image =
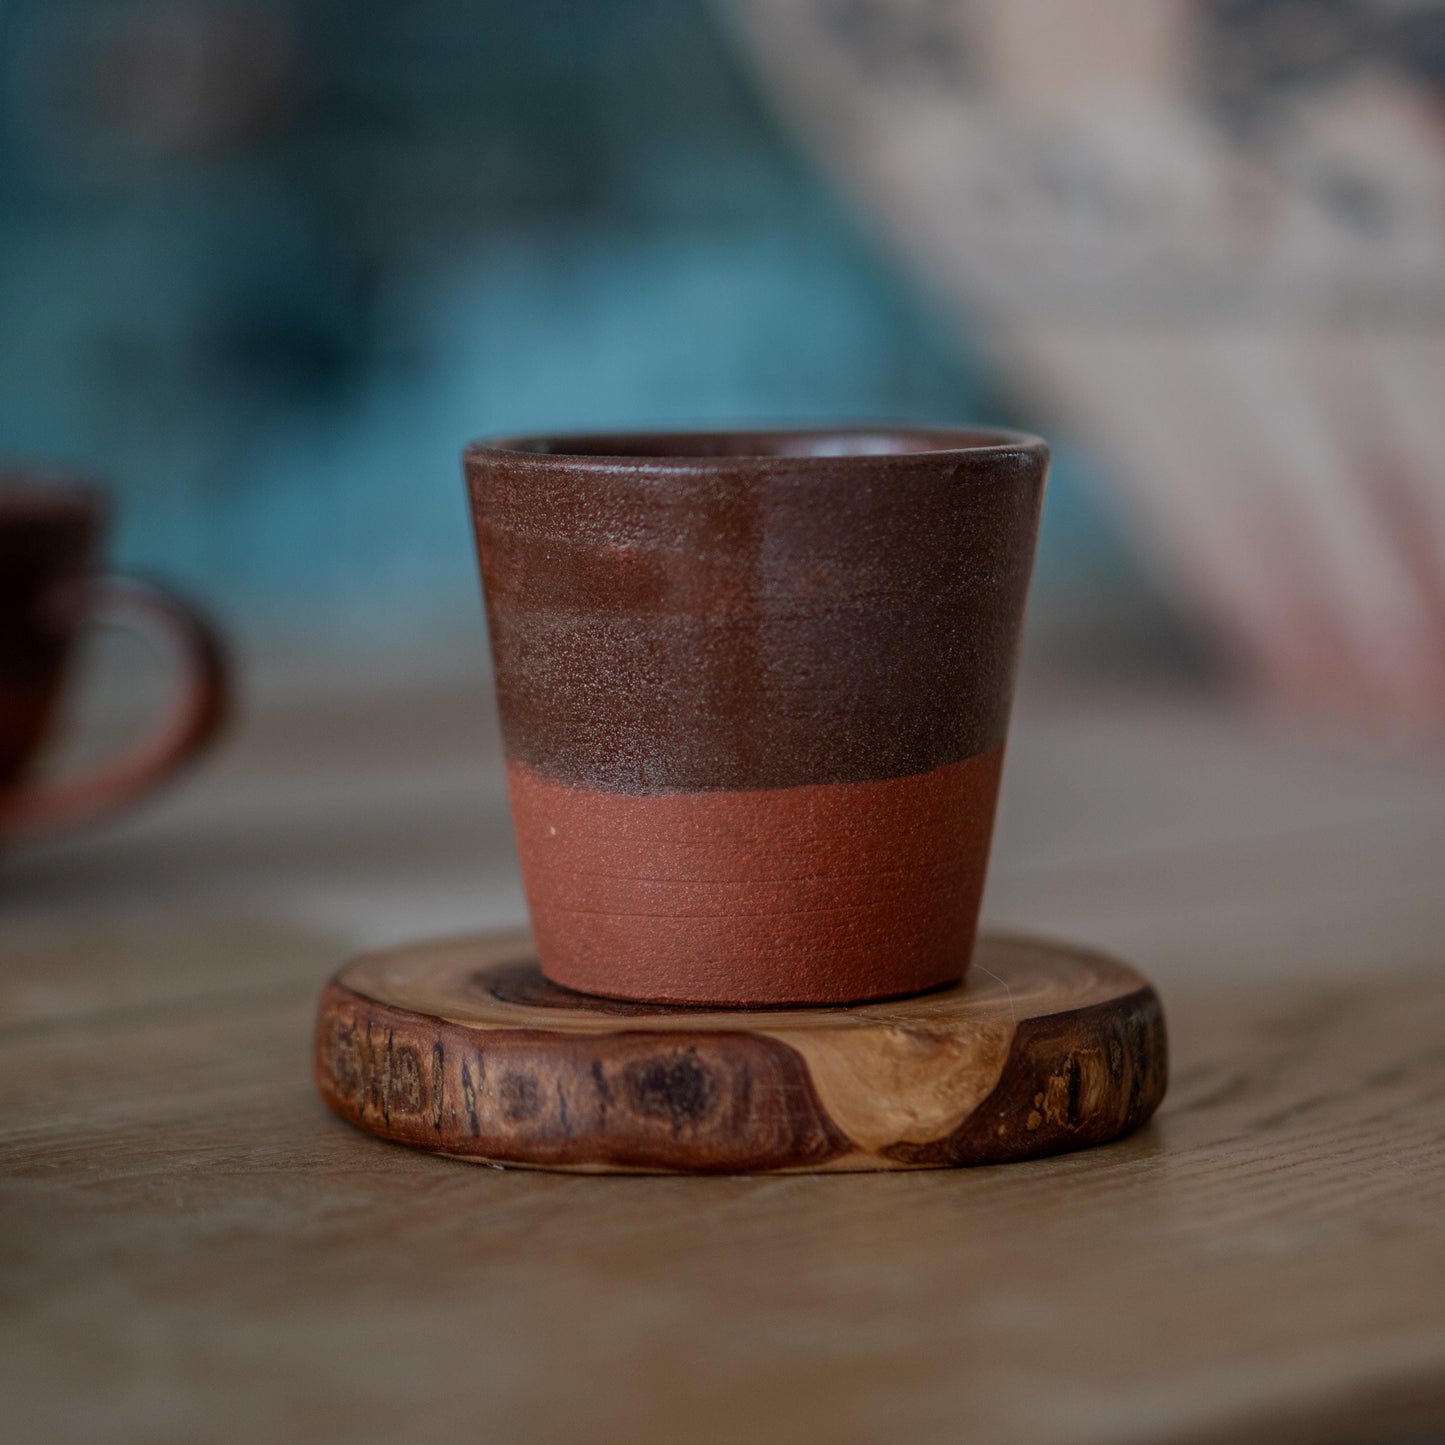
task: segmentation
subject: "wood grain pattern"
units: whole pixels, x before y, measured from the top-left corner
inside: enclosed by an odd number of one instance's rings
[[[414,945],[360,958],[327,986],[318,1009],[314,1071],[322,1097],[342,1117],[383,1138],[471,1160],[586,1171],[746,1172],[895,1169],[1003,1162],[1061,1152],[1114,1139],[1147,1121],[1165,1092],[1168,1053],[1158,995],[1134,970],[1096,954],[1020,940],[985,939],[973,982],[926,996],[849,1008],[738,1012],[672,1009],[590,998],[559,989],[541,977],[524,934]]]
[[[599,1177],[478,1167],[379,1143],[330,1114],[307,1078],[318,982],[347,952],[377,941],[522,917],[497,768],[477,766],[491,721],[480,687],[422,690],[389,674],[349,693],[265,705],[194,787],[112,832],[7,857],[0,937],[0,1390],[7,1443],[165,1445],[304,1440],[309,1445],[390,1445],[409,1440],[635,1445],[650,1441],[947,1445],[1351,1445],[1445,1437],[1445,970],[1445,776],[1438,759],[1313,743],[1183,698],[1036,695],[1016,727],[987,915],[1145,958],[1169,1008],[1171,1088],[1150,1126],[1113,1145],[1006,1167],[849,1175]]]
[[[1003,1444],[1359,1445],[1360,1440],[1433,1440],[1445,1423],[1445,1160],[1438,1113],[1445,1090],[1445,978],[1375,974],[1366,984],[1302,988],[1297,981],[1170,995],[1174,1083],[1152,1126],[1112,1146],[1005,1168],[849,1176],[589,1178],[521,1170],[472,1169],[374,1141],[328,1114],[302,1074],[315,1007],[313,978],[333,939],[235,934],[220,923],[87,953],[96,971],[139,968],[162,951],[177,966],[243,947],[293,983],[243,983],[238,963],[226,992],[72,1012],[0,1035],[0,1384],[9,1435],[30,1445],[291,1439],[338,1445],[486,1434],[519,1445],[587,1441],[997,1441]]]

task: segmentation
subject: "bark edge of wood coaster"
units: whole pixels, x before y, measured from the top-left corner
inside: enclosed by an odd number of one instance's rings
[[[320,995],[314,1046],[315,1081],[325,1103],[342,1118],[381,1138],[479,1163],[591,1172],[725,1173],[880,1170],[1003,1163],[1087,1147],[1123,1136],[1147,1122],[1165,1094],[1168,1066],[1166,1029],[1159,997],[1147,980],[1129,966],[1089,950],[1021,938],[983,937],[967,983],[923,996],[853,1006],[746,1011],[633,1004],[571,993],[543,979],[525,933],[419,943],[361,956],[342,968]]]

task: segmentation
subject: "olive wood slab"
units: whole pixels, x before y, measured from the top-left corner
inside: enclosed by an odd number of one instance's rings
[[[1087,950],[1016,938],[982,938],[966,985],[907,999],[839,1008],[734,1011],[637,1005],[576,994],[548,983],[539,972],[525,933],[420,943],[359,957],[340,971],[321,994],[315,1037],[315,1078],[325,1102],[343,1118],[385,1139],[478,1162],[590,1172],[767,1172],[886,1170],[999,1163],[1064,1152],[1114,1139],[1143,1125],[1159,1104],[1167,1082],[1167,1044],[1160,998],[1131,967]]]

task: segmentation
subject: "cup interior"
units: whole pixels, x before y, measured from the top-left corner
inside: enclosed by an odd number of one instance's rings
[[[655,460],[810,458],[884,457],[936,453],[1031,449],[1043,444],[1027,434],[991,429],[959,429],[908,427],[862,427],[850,428],[604,433],[590,433],[507,437],[476,443],[473,452],[514,452],[579,460]]]

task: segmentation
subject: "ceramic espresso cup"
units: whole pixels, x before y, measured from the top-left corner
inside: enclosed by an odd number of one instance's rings
[[[506,752],[513,823],[541,967],[553,982],[584,992],[657,1003],[745,1006],[841,1003],[920,991],[959,980],[969,964],[992,830],[1019,641],[1047,467],[1045,443],[1013,432],[901,429],[499,438],[465,452]]]
[[[226,710],[227,681],[221,646],[211,627],[187,604],[152,583],[94,572],[106,515],[104,495],[89,485],[0,470],[0,844],[86,822],[151,792],[204,749],[220,728]],[[82,777],[58,781],[36,780],[33,767],[55,724],[79,632],[90,623],[119,626],[147,634],[174,657],[176,677],[169,707],[150,735],[123,756]]]

